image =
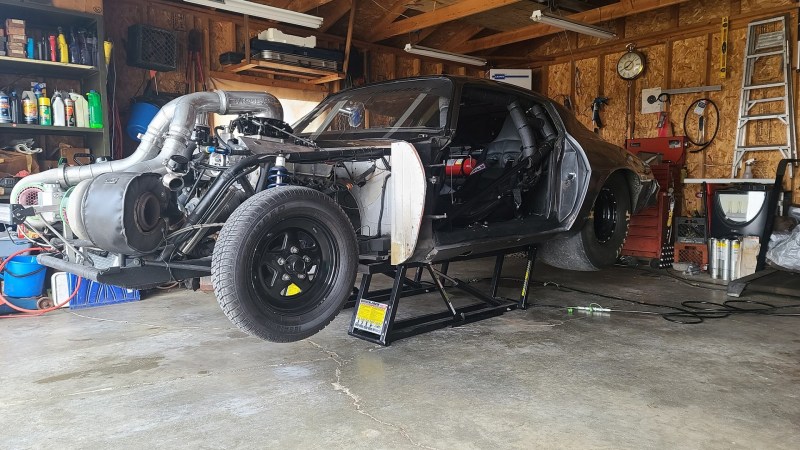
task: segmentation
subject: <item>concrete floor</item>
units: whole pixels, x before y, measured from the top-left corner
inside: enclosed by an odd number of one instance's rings
[[[800,449],[800,330],[798,318],[742,316],[689,325],[672,324],[656,316],[613,314],[604,316],[568,315],[560,310],[535,309],[514,312],[484,322],[414,337],[383,348],[347,336],[348,310],[314,338],[291,344],[271,344],[244,335],[227,322],[211,294],[173,291],[135,303],[29,318],[1,320],[0,325],[2,448],[414,448],[772,448]],[[586,275],[547,269],[536,272],[538,282],[547,280],[630,298],[673,303],[688,299],[723,300],[723,292],[691,287],[665,276],[658,277],[641,270],[618,268]],[[593,301],[612,306],[606,299],[538,286],[531,297],[542,303],[585,305]],[[490,275],[490,264],[480,261],[452,268],[467,279]],[[504,273],[514,276],[522,271],[518,259]],[[778,298],[770,301],[787,304],[792,299]]]

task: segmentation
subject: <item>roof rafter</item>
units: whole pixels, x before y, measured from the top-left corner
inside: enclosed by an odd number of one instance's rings
[[[587,11],[566,16],[569,19],[591,24],[612,20],[629,16],[686,2],[689,0],[626,0],[620,2]],[[499,33],[469,41],[457,47],[456,51],[467,53],[498,47],[549,35],[555,34],[564,30],[548,25],[534,23],[522,28]]]
[[[391,23],[384,27],[376,27],[376,31],[373,35],[371,41],[379,41],[390,37],[441,24],[515,3],[521,0],[464,0],[459,2],[405,19]]]

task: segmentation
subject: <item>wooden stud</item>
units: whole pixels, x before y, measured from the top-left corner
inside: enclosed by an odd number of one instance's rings
[[[515,3],[521,0],[462,0],[451,5],[440,8],[392,23],[385,27],[379,28],[371,38],[372,41],[379,41],[390,37],[405,34],[417,30],[437,25],[455,20]]]

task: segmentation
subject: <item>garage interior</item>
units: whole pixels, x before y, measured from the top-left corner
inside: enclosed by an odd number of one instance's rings
[[[3,292],[0,304],[4,396],[0,412],[10,423],[2,437],[3,448],[69,448],[169,446],[179,448],[311,447],[384,448],[589,447],[800,448],[800,330],[800,259],[796,93],[800,65],[799,6],[794,0],[254,0],[0,0],[0,204],[0,221],[10,220],[1,235]],[[53,170],[67,174],[134,155],[159,109],[180,96],[217,90],[267,92],[279,100],[285,124],[297,124],[327,96],[374,83],[436,74],[511,84],[548,98],[602,140],[626,150],[661,187],[648,206],[630,216],[625,241],[614,264],[599,271],[571,271],[544,264],[540,244],[528,244],[428,264],[389,264],[388,249],[374,269],[362,257],[352,294],[341,313],[318,334],[290,343],[268,342],[243,332],[221,312],[211,275],[164,282],[140,289],[110,286],[38,264],[53,245],[47,214],[68,217],[64,207],[40,210],[40,223],[15,219],[25,176]],[[210,114],[208,126],[227,125],[236,114]],[[45,185],[33,197],[39,206],[55,197]],[[111,215],[99,203],[92,217]],[[195,269],[164,263],[166,271]]]

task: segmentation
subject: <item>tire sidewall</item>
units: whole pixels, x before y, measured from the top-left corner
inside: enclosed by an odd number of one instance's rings
[[[283,340],[296,340],[312,335],[328,324],[341,308],[351,293],[354,284],[357,261],[356,239],[348,218],[334,202],[316,191],[307,188],[285,187],[263,192],[251,197],[237,209],[223,228],[222,233],[226,233],[229,224],[239,221],[231,232],[240,232],[244,229],[249,230],[232,261],[219,261],[213,266],[229,265],[238,303],[242,313],[247,314],[249,323],[270,336],[281,336]],[[252,272],[256,249],[261,239],[266,237],[269,229],[273,229],[284,220],[310,217],[313,221],[306,231],[317,239],[327,232],[316,227],[325,227],[330,235],[330,242],[338,256],[336,264],[328,269],[333,272],[330,284],[312,309],[299,315],[286,314],[258,304],[261,300],[253,287]],[[271,208],[256,216],[246,214],[247,210],[265,201],[270,204]]]

